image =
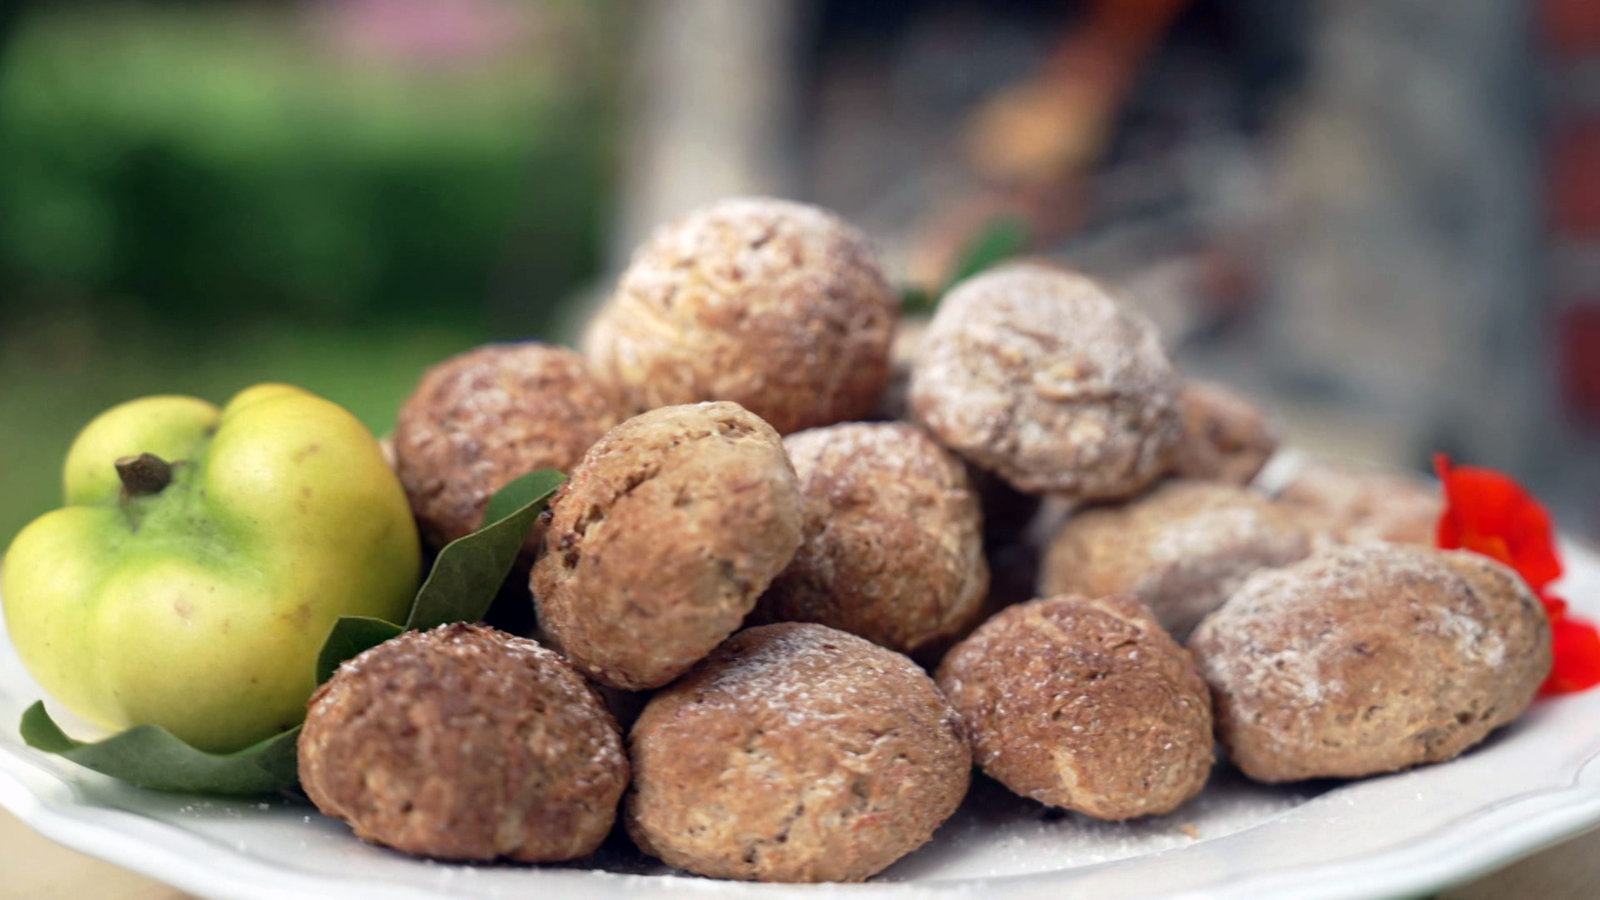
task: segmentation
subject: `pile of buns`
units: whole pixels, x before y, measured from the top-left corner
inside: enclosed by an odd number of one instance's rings
[[[1314,466],[1276,497],[1250,486],[1277,443],[1263,412],[1228,390],[1179,375],[1149,321],[1091,278],[1041,263],[1009,263],[954,286],[928,323],[901,321],[899,300],[863,234],[824,210],[774,199],[719,201],[661,229],[639,250],[577,350],[535,343],[484,346],[429,369],[400,413],[392,454],[426,541],[437,547],[478,527],[493,491],[530,469],[559,468],[570,476],[529,539],[521,569],[538,616],[532,637],[466,623],[400,637],[351,660],[313,697],[300,744],[302,782],[312,801],[367,840],[436,859],[555,862],[591,855],[618,823],[640,850],[691,874],[765,881],[863,881],[930,839],[966,796],[974,765],[1024,798],[1116,821],[1176,811],[1204,788],[1218,755],[1261,782],[1374,775],[1453,758],[1526,710],[1551,661],[1543,608],[1514,572],[1481,557],[1430,549],[1438,498],[1424,485],[1360,469]]]

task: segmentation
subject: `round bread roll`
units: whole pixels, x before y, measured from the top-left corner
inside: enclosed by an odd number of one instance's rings
[[[1395,544],[1371,543],[1343,547],[1282,569],[1257,572],[1195,631],[1190,646],[1216,697],[1219,736],[1233,762],[1249,777],[1265,783],[1322,777],[1360,777],[1453,758],[1526,710],[1551,665],[1550,632],[1541,604],[1514,572],[1480,555]]]
[[[994,471],[1026,493],[1059,493],[1075,499],[1112,499],[1136,494],[1168,470],[1183,430],[1177,404],[1178,379],[1160,345],[1154,326],[1142,316],[1121,306],[1104,287],[1081,275],[1036,264],[1015,264],[991,270],[962,282],[943,299],[924,337],[912,375],[911,404],[915,417],[945,444],[983,468]]]
[[[350,659],[313,695],[297,745],[302,788],[322,813],[348,822],[359,838],[417,855],[451,860],[549,862],[577,859],[592,853],[609,833],[630,774],[620,730],[591,686],[559,656],[534,642],[478,625],[450,624],[425,633],[408,632]]]
[[[569,471],[593,442],[620,420],[618,398],[590,374],[579,354],[568,349],[536,343],[488,345],[463,353],[429,369],[401,408],[393,440],[395,466],[426,541],[436,549],[479,528],[488,502],[494,493],[514,478],[541,467]]]
[[[1281,566],[1306,557],[1312,548],[1309,537],[1298,521],[1263,495],[1231,483],[1169,480],[1147,495],[1123,505],[1087,509],[1069,517],[1050,542],[1040,574],[1039,592],[1046,597],[1071,592],[1093,596],[1128,593],[1147,604],[1159,623],[1181,644],[1204,616],[1221,605],[1249,574],[1260,568]]]
[[[907,654],[954,639],[976,624],[989,583],[979,506],[963,464],[916,427],[902,423],[850,423],[797,432],[783,441],[797,472],[804,501],[804,540],[791,563],[772,584],[757,608],[760,621],[805,621],[830,625]]]
[[[675,679],[737,629],[771,581],[789,562],[801,542],[801,499],[794,470],[774,429],[734,402],[663,407],[622,422],[593,445],[552,501],[544,554],[533,567],[530,582],[543,632],[582,672],[606,685],[631,690],[657,687]]]
[[[1101,819],[1121,820],[1170,812],[1198,794],[1207,781],[1214,757],[1210,698],[1188,652],[1174,642],[1139,602],[1128,595],[1094,598],[1064,596],[1030,601],[1001,611],[948,653],[937,671],[937,682],[957,710],[982,770],[1019,795]]]
[[[689,675],[653,696],[629,735],[637,775],[624,812],[628,832],[641,849],[675,867],[712,877],[781,882],[863,881],[925,842],[961,803],[970,780],[971,757],[947,702],[926,674],[906,657],[841,631],[810,623],[783,623],[747,629],[734,636]]]
[[[1359,543],[1369,541],[1384,541],[1433,546],[1438,520],[1444,508],[1440,491],[1417,477],[1358,465],[1316,461],[1301,468],[1292,481],[1274,498],[1308,528],[1334,543]]]
[[[1183,423],[1183,434],[1174,457],[1172,474],[1180,478],[1224,481],[1242,485],[1251,483],[1277,449],[1279,441],[1276,431],[1260,408],[1242,396],[1221,385],[1205,381],[1189,380],[1180,389],[1179,402]]]
[[[705,400],[730,400],[742,404],[783,433],[865,417],[872,410],[888,379],[888,353],[899,309],[898,296],[886,279],[866,237],[833,215],[815,207],[774,199],[747,198],[718,201],[660,229],[636,252],[609,303],[596,315],[585,335],[584,351],[596,371],[620,386],[635,411]]]

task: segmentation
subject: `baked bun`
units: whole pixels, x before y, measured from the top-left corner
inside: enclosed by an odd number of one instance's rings
[[[783,433],[864,417],[871,411],[887,383],[889,350],[899,309],[899,297],[885,277],[869,242],[860,232],[824,210],[799,203],[761,198],[738,198],[715,202],[659,229],[636,251],[613,296],[593,319],[584,337],[584,352],[596,371],[619,386],[634,411],[707,400],[735,400]]]
[[[534,642],[478,625],[450,624],[424,633],[408,632],[350,659],[314,693],[298,743],[300,779],[306,793],[322,813],[348,822],[359,838],[417,855],[448,860],[550,862],[578,859],[594,851],[610,831],[630,773],[620,730],[592,687],[559,656]]]
[[[1343,547],[1284,568],[1256,573],[1196,630],[1190,645],[1216,699],[1218,734],[1232,761],[1249,777],[1266,783],[1321,777],[1361,777],[1453,758],[1525,711],[1551,666],[1550,632],[1542,605],[1517,574],[1484,556],[1396,544],[1371,543]]]
[[[908,655],[953,640],[975,625],[989,584],[979,504],[962,463],[915,426],[903,423],[849,423],[794,433],[783,442],[796,469],[805,503],[805,537],[799,551],[763,597],[757,613],[762,621],[810,621],[845,630]]]
[[[778,882],[862,881],[924,843],[962,801],[970,780],[971,757],[947,702],[924,672],[904,656],[841,631],[810,623],[782,623],[742,630],[687,676],[653,696],[629,735],[636,776],[624,813],[628,832],[641,849],[675,867],[711,877]]]
[[[585,675],[613,687],[635,690],[657,687],[675,679],[737,629],[773,578],[789,563],[801,541],[801,501],[794,470],[774,429],[731,401],[660,408],[629,419],[607,433],[591,448],[552,501],[543,555],[532,569],[530,582],[543,632]]]
[[[537,343],[485,345],[429,368],[401,409],[393,439],[394,464],[426,542],[436,549],[479,528],[490,497],[509,481],[541,467],[569,471],[593,442],[620,420],[618,398],[590,374],[581,357],[573,350]]]
[[[1188,652],[1162,630],[1144,606],[1130,596],[1090,598],[1062,596],[1025,602],[1002,610],[949,652],[937,670],[937,682],[958,711],[978,763],[985,772],[1019,795],[1101,819],[1120,820],[1171,812],[1198,794],[1206,784],[1214,757],[1210,698]]]
[[[1241,395],[1222,385],[1206,381],[1188,380],[1179,391],[1179,403],[1183,424],[1183,434],[1174,457],[1172,474],[1178,478],[1222,481],[1243,485],[1250,484],[1278,448],[1279,440],[1276,429],[1259,407]]]
[[[1123,505],[1088,508],[1069,517],[1050,541],[1041,570],[1039,592],[1046,596],[1069,593],[1099,596],[1128,592],[1149,606],[1159,623],[1181,643],[1204,616],[1221,605],[1252,571],[1284,565],[1305,557],[1311,550],[1310,538],[1297,520],[1262,494],[1225,482],[1167,481],[1152,492]]]
[[[1311,462],[1301,468],[1290,482],[1274,498],[1327,544],[1381,541],[1433,546],[1438,521],[1443,509],[1443,499],[1438,488],[1414,476],[1356,464],[1324,462]]]
[[[1168,470],[1183,430],[1176,400],[1179,381],[1162,349],[1154,326],[1144,316],[1122,306],[1104,287],[1083,275],[1035,264],[1013,264],[994,269],[961,282],[945,296],[924,335],[912,375],[910,400],[915,418],[950,448],[1028,493],[1057,493],[1076,499],[1114,499],[1136,494]]]

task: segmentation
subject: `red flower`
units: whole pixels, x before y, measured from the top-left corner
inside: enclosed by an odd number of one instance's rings
[[[1444,490],[1445,508],[1438,521],[1436,543],[1442,549],[1467,549],[1495,559],[1518,571],[1534,590],[1540,593],[1562,573],[1562,566],[1556,550],[1550,516],[1544,507],[1514,480],[1497,471],[1473,467],[1453,467],[1447,456],[1438,453],[1433,461]]]
[[[1552,670],[1539,690],[1544,695],[1583,691],[1600,683],[1600,633],[1593,624],[1564,617],[1551,620],[1554,663]]]
[[[1435,455],[1435,467],[1443,486],[1445,504],[1437,526],[1436,543],[1441,549],[1467,549],[1495,559],[1516,570],[1538,595],[1551,622],[1554,666],[1539,691],[1543,695],[1581,691],[1600,683],[1600,633],[1592,623],[1567,617],[1567,603],[1548,588],[1563,573],[1549,512],[1513,479],[1493,470],[1471,467],[1453,467],[1447,456]]]

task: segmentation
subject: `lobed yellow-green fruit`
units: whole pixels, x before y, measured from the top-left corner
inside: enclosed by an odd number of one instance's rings
[[[315,657],[337,617],[356,614],[402,622],[417,588],[421,567],[419,539],[405,495],[370,431],[340,406],[296,388],[269,383],[242,391],[223,408],[190,397],[156,396],[120,404],[91,421],[73,444],[63,469],[66,506],[36,519],[14,539],[0,571],[0,592],[8,632],[24,664],[48,694],[72,711],[110,729],[157,723],[200,749],[228,753],[298,724],[314,686]],[[119,475],[118,460],[149,453],[171,464],[170,481],[154,492],[137,475]]]

